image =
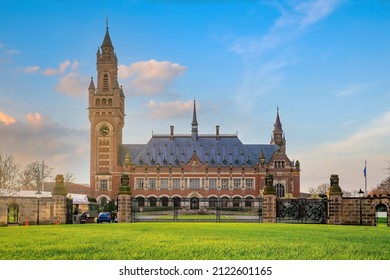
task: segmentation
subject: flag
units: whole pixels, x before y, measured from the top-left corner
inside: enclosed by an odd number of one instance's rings
[[[366,164],[363,171],[364,177],[366,177]]]

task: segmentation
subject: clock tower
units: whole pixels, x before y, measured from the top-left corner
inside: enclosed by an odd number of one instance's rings
[[[121,172],[121,167],[119,163],[119,148],[122,143],[122,131],[124,124],[124,93],[118,82],[118,61],[111,40],[107,24],[105,37],[101,46],[98,50],[96,56],[97,77],[96,88],[92,77],[89,86],[89,118],[91,126],[90,139],[91,143],[90,148],[90,181],[91,195],[95,197],[99,197],[103,196],[107,198],[116,196],[118,191],[115,186],[119,186],[119,180]]]

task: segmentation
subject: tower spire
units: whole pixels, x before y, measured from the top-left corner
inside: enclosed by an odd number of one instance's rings
[[[277,107],[277,111],[276,120],[274,124],[274,128],[273,133],[271,140],[271,144],[275,144],[279,146],[283,151],[284,153],[286,150],[286,142],[283,131],[282,126],[280,119],[279,112],[279,107]]]
[[[198,125],[196,113],[196,101],[194,98],[193,112],[193,116],[191,126],[192,124],[192,135],[191,133],[193,140],[197,140],[198,136]]]
[[[279,107],[277,107],[277,113],[276,120],[274,126],[274,130],[282,130],[282,126],[279,115]]]

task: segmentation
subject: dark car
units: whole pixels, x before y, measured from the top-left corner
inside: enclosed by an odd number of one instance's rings
[[[97,218],[97,223],[101,223],[106,222],[111,223],[111,217],[109,212],[103,212],[99,213],[99,214]]]

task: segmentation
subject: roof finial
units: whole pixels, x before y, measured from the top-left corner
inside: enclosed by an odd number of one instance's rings
[[[106,18],[106,30],[108,33],[109,28],[108,15]]]

